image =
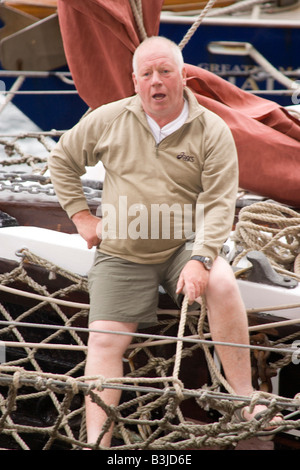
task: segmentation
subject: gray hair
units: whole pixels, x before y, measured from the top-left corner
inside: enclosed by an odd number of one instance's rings
[[[176,43],[169,39],[161,36],[151,36],[153,37],[146,38],[136,49],[133,56],[132,64],[133,72],[136,73],[137,71],[137,58],[140,50],[145,47],[148,43],[157,42],[163,42],[167,45],[169,46],[170,50],[173,54],[175,61],[178,66],[179,70],[181,71],[184,65],[184,61],[181,50],[180,49]]]

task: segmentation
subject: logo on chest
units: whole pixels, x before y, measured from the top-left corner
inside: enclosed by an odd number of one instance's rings
[[[185,152],[181,152],[176,158],[180,160],[182,160],[186,162],[193,162],[195,161],[195,157],[194,156],[186,155]]]

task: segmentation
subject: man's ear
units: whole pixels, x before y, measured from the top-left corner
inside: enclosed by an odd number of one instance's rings
[[[132,73],[132,78],[134,86],[135,93],[138,93],[138,86],[136,77],[134,73]]]
[[[186,69],[184,66],[182,69],[183,85],[186,86],[186,80],[187,76]]]

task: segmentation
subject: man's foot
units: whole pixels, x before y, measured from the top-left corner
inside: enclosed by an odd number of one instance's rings
[[[241,408],[236,410],[235,415],[238,421],[242,422],[246,422],[250,421],[254,419],[258,421],[263,417],[268,407],[261,405],[256,405],[251,413],[248,407]],[[266,427],[261,431],[270,433],[263,436],[258,436],[259,439],[264,440],[272,440],[274,436],[272,432],[282,425],[284,421],[284,417],[281,413],[277,413],[269,422]]]

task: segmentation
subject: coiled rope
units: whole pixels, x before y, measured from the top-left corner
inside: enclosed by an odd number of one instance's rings
[[[244,256],[251,250],[259,250],[265,254],[276,271],[283,274],[287,274],[299,280],[300,281],[299,263],[300,243],[300,214],[296,211],[286,206],[270,201],[255,203],[247,207],[242,208],[240,212],[233,239],[242,249],[241,253],[236,257],[233,264],[237,265]]]

